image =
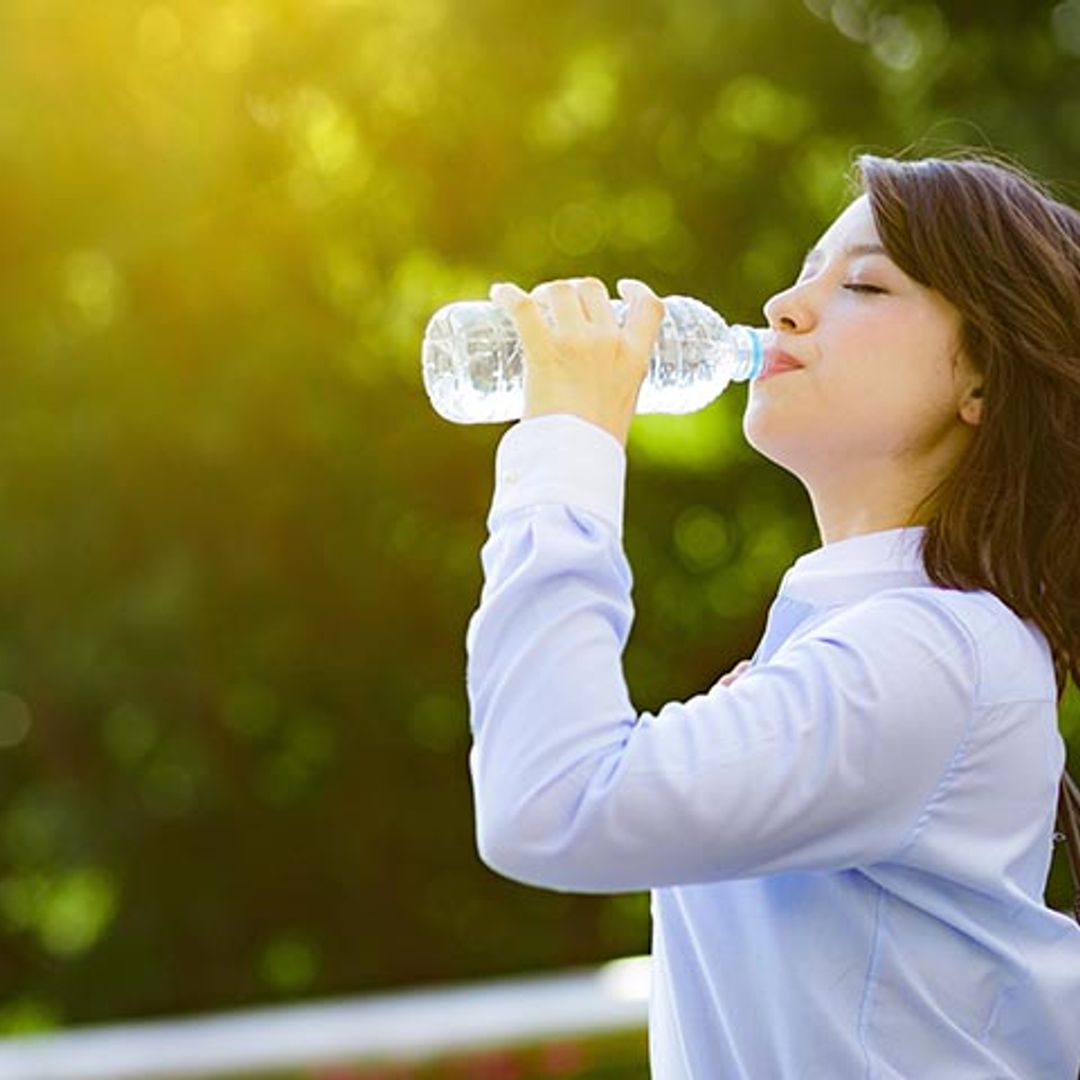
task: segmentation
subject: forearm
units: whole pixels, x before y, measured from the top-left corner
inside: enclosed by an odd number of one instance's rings
[[[621,467],[615,454],[605,462],[567,472],[553,461],[547,477],[532,468],[527,479],[534,499],[539,488],[565,501],[515,507],[514,476],[500,473],[490,522],[491,534],[482,551],[485,580],[481,603],[470,621],[467,639],[470,718],[474,741],[470,759],[481,857],[500,872],[540,884],[573,881],[576,888],[588,887],[574,877],[569,864],[604,858],[589,830],[590,802],[617,764],[636,719],[620,664],[633,619],[631,570],[621,547]],[[569,428],[603,457],[608,448],[587,431]]]

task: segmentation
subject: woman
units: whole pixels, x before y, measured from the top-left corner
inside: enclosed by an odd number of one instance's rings
[[[1080,1062],[1080,925],[1043,903],[1064,748],[1056,713],[1068,673],[1080,682],[1080,217],[1013,167],[975,156],[902,162],[865,155],[858,159],[861,190],[810,251],[796,283],[767,301],[769,369],[750,385],[743,425],[747,441],[806,485],[823,542],[786,571],[753,662],[724,676],[706,693],[638,715],[629,698],[619,660],[632,624],[631,573],[621,543],[627,432],[662,315],[662,302],[641,282],[619,283],[630,312],[620,330],[603,283],[590,278],[492,290],[516,321],[526,354],[526,413],[499,441],[481,601],[466,634],[477,838],[482,859],[500,874],[545,888],[582,892],[651,890],[653,925],[650,1059],[655,1080],[890,1077],[1073,1080]]]

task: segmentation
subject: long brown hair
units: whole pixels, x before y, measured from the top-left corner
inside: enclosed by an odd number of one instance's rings
[[[943,295],[962,316],[959,347],[982,380],[982,418],[956,467],[919,503],[908,522],[925,524],[921,555],[928,577],[941,587],[991,590],[1021,618],[1033,620],[1045,634],[1053,654],[1059,702],[1070,674],[1080,687],[1080,214],[1015,164],[983,152],[960,150],[946,156],[906,160],[860,154],[851,175],[857,189],[867,194],[880,239],[894,262],[911,278]]]

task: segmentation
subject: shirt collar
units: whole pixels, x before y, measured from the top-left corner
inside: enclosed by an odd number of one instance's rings
[[[889,529],[855,536],[821,546],[797,558],[784,574],[779,592],[789,598],[819,605],[829,605],[854,601],[884,589],[931,583],[924,570],[920,550],[925,525]]]

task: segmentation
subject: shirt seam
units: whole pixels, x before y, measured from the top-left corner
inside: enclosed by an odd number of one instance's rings
[[[935,806],[951,783],[961,762],[966,754],[974,732],[976,716],[983,708],[978,704],[982,685],[982,670],[975,641],[967,626],[943,604],[937,604],[938,610],[944,611],[948,619],[960,628],[970,647],[975,671],[975,689],[972,706],[968,713],[962,737],[944,772],[927,799],[908,836],[901,844],[892,859],[896,860],[902,857],[915,843],[925,827]]]
[[[867,1030],[869,1023],[870,1003],[878,982],[877,974],[880,955],[880,940],[882,929],[882,913],[885,901],[885,890],[878,886],[874,933],[869,966],[867,973],[863,998],[860,1008],[858,1024],[858,1036],[865,1063],[865,1080],[871,1080],[872,1074],[871,1055],[867,1037]]]

